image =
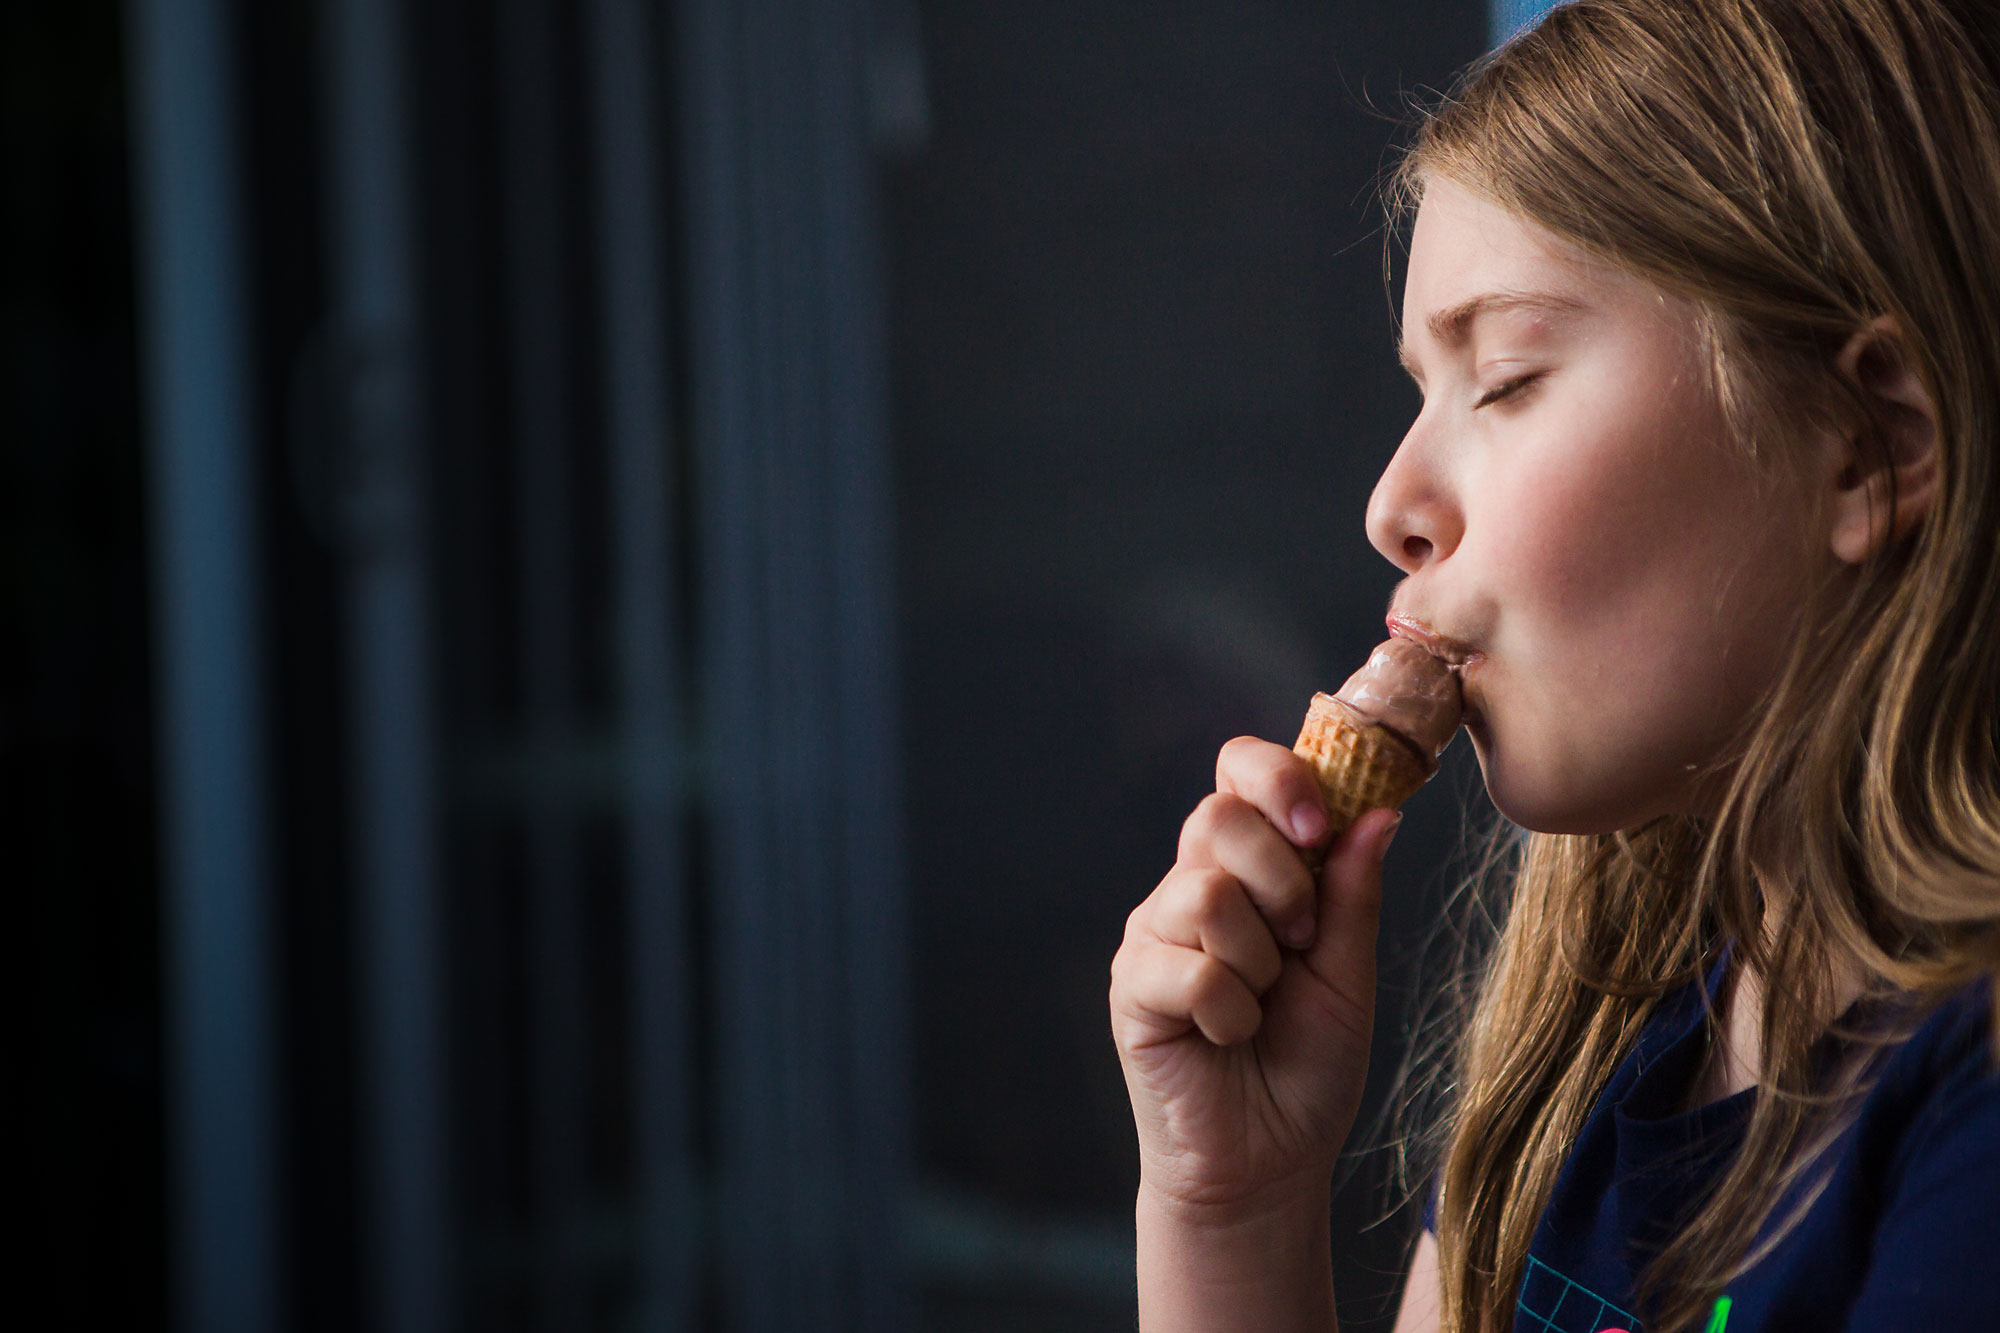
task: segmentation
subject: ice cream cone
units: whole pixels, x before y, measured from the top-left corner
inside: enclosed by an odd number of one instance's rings
[[[1400,806],[1437,770],[1435,760],[1426,760],[1413,744],[1388,727],[1361,719],[1348,704],[1327,693],[1314,694],[1301,732],[1292,749],[1312,765],[1327,806],[1332,830],[1328,842],[1344,833],[1364,812],[1375,808]]]

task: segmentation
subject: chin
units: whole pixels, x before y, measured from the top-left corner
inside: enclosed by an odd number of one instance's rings
[[[1489,786],[1489,793],[1496,808],[1508,821],[1529,832],[1581,836],[1612,833],[1633,826],[1630,822],[1603,819],[1591,810],[1574,808],[1557,801],[1511,800],[1497,793]]]
[[[1475,748],[1489,798],[1504,819],[1530,832],[1581,836],[1607,834],[1633,828],[1662,812],[1626,793],[1606,789],[1600,784],[1550,782],[1545,775],[1521,772],[1518,765],[1497,764],[1486,745],[1475,736]]]

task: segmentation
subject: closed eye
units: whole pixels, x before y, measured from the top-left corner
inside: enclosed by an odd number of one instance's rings
[[[1474,411],[1510,397],[1540,378],[1540,373],[1530,373],[1506,381],[1487,391],[1473,405]]]

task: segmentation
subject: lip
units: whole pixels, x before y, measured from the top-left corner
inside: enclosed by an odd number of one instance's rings
[[[1390,635],[1415,643],[1454,669],[1461,669],[1483,659],[1484,654],[1469,645],[1439,632],[1418,618],[1392,610],[1384,620]]]

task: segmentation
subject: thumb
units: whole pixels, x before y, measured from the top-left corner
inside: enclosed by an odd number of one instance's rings
[[[1403,816],[1398,811],[1379,809],[1366,813],[1330,849],[1319,876],[1317,930],[1305,960],[1312,971],[1344,988],[1359,987],[1358,993],[1372,996],[1381,902],[1382,861]]]

